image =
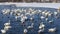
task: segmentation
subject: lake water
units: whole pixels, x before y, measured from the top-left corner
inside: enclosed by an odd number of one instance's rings
[[[57,9],[54,8],[46,8],[46,7],[17,7],[15,5],[0,5],[0,30],[4,28],[4,23],[8,22],[10,20],[10,21],[12,28],[9,29],[8,31],[6,32],[6,34],[23,34],[23,30],[28,27],[27,26],[31,25],[31,21],[28,20],[25,22],[25,26],[23,26],[21,25],[21,21],[19,21],[21,18],[18,18],[18,20],[16,20],[14,15],[8,14],[7,15],[4,14],[3,13],[2,11],[3,9],[10,9],[10,11],[14,10],[14,9],[29,9],[30,8],[34,9],[34,10],[42,10],[42,13],[44,10],[50,11],[52,14],[54,11],[57,11]],[[48,17],[49,20],[52,20],[54,21],[53,24],[49,24],[48,21],[45,20],[45,19],[40,20],[39,17],[41,17],[41,14],[38,15],[34,15],[34,21],[32,21],[34,23],[34,28],[30,30],[28,30],[27,34],[38,34],[39,26],[40,23],[43,22],[45,24],[45,29],[42,34],[60,34],[60,16],[59,16],[59,18],[55,18],[55,16],[54,15],[52,17]],[[50,32],[48,32],[48,30],[49,28],[53,28],[56,27],[57,28],[57,31],[55,33],[50,33]],[[28,17],[28,19],[32,16],[27,16]],[[2,34],[1,31],[0,31],[0,34]],[[59,14],[60,15],[60,14]],[[44,16],[44,15],[43,15]]]

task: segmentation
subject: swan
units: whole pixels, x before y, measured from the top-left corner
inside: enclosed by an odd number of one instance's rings
[[[11,24],[10,23],[6,23],[3,25],[7,26]]]
[[[10,19],[9,22],[4,24],[5,27],[3,28],[7,30],[10,28],[11,28],[10,23]]]
[[[7,31],[3,29],[1,30],[2,34],[5,34],[6,32]]]
[[[45,13],[45,11],[41,13],[44,15]]]
[[[56,28],[52,28],[48,29],[48,32],[55,32],[56,30]]]
[[[27,16],[21,16],[21,22],[23,23],[27,18]]]
[[[51,16],[53,14],[49,13],[48,16]]]
[[[18,17],[16,15],[15,17],[16,21]]]
[[[32,12],[32,14],[35,14],[35,12]]]
[[[16,13],[15,17],[16,16],[20,16],[20,13]]]
[[[42,23],[40,23],[39,29],[41,29],[45,27],[46,26]]]
[[[5,9],[1,11],[4,13],[2,14],[6,14],[10,12],[10,10],[9,9]]]
[[[14,10],[16,14],[18,12],[23,12],[19,9],[16,9]]]
[[[52,20],[50,21],[49,22],[49,23],[53,23],[53,20]]]
[[[50,12],[45,12],[45,16],[47,17]]]
[[[38,30],[38,33],[45,31],[43,30],[45,29],[42,29]]]
[[[59,13],[55,12],[54,11],[54,15],[57,15]]]
[[[29,29],[33,28],[34,23],[32,23],[31,26],[26,27]]]
[[[28,32],[27,29],[24,29],[24,34],[26,34]]]
[[[44,19],[47,21],[48,21],[48,18]]]
[[[43,11],[39,10],[37,11],[40,13]]]
[[[16,20],[22,16],[15,16],[15,18]]]
[[[30,13],[25,13],[25,15],[30,15]]]
[[[42,16],[39,18],[43,19],[46,17]]]
[[[31,8],[29,8],[29,11],[32,12],[34,10]]]
[[[32,16],[30,19],[31,20],[33,20]]]
[[[13,27],[10,26],[6,26],[5,25],[4,30],[10,30],[8,29]]]
[[[33,26],[29,26],[26,28],[30,29],[34,27]]]
[[[11,24],[10,21],[10,20],[6,23],[3,24],[6,26],[7,26]]]
[[[44,28],[38,30],[38,34],[41,34],[39,33],[44,32]]]
[[[60,12],[60,6],[57,11],[59,14]]]

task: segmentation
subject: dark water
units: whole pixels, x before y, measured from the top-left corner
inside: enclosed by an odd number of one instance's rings
[[[35,10],[39,10],[37,9],[44,11],[44,10],[51,11],[53,13],[55,11],[57,11],[57,9],[53,8],[40,7],[18,7],[11,5],[0,5],[0,30],[3,29],[4,27],[4,23],[8,22],[10,19],[10,21],[12,28],[7,31],[6,34],[23,34],[24,27],[25,29],[27,26],[31,25],[31,21],[26,21],[25,23],[25,27],[22,26],[21,23],[21,21],[18,21],[21,19],[19,18],[18,17],[19,20],[17,20],[16,20],[14,15],[12,15],[8,14],[7,16],[2,13],[2,10],[5,9],[11,9],[9,10],[18,9],[27,9],[31,8]],[[49,24],[47,20],[47,22],[43,19],[42,21],[38,19],[40,18],[38,18],[40,14],[41,17],[40,13],[39,15],[33,15],[35,16],[34,19],[33,24],[34,22],[34,28],[30,30],[28,30],[27,34],[38,34],[39,27],[39,23],[42,22],[44,22],[45,26],[46,24],[44,32],[40,34],[60,34],[60,16],[59,18],[55,18],[54,14],[52,17],[48,17],[50,21],[51,20],[52,20],[53,18],[54,22],[53,24]],[[50,28],[54,28],[55,26],[57,29],[58,30],[54,33],[52,33],[48,32],[49,27]],[[2,34],[1,31],[0,32],[0,34]],[[27,16],[30,17],[32,16]]]

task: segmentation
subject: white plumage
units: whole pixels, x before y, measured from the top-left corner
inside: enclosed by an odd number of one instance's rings
[[[34,23],[32,23],[31,26],[26,27],[29,28],[27,29],[33,28]]]
[[[5,26],[10,25],[10,23],[6,23],[4,24]]]
[[[40,23],[39,29],[44,28],[46,26],[42,23]]]
[[[6,33],[6,30],[2,30],[4,29],[1,30],[2,34]]]
[[[24,33],[27,33],[28,32],[27,29],[24,29]]]
[[[47,30],[50,32],[55,32],[56,30],[56,28],[51,28]]]
[[[42,16],[39,18],[43,19],[46,17]]]

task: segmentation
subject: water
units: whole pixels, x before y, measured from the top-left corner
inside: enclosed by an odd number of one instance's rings
[[[25,27],[24,26],[22,26],[21,21],[15,19],[15,16],[14,15],[7,14],[7,16],[3,14],[2,11],[3,9],[10,9],[10,10],[13,10],[13,9],[29,9],[30,8],[34,9],[34,10],[41,10],[44,11],[44,10],[51,11],[53,13],[54,11],[57,11],[57,9],[54,8],[46,8],[46,7],[17,7],[12,5],[0,5],[0,30],[4,28],[4,23],[8,22],[10,20],[11,26],[13,27],[11,28],[6,32],[6,34],[23,34],[23,30],[28,27],[27,26],[31,25],[31,21],[28,20],[25,22]],[[45,19],[42,19],[42,21],[38,18],[39,17],[39,15],[34,15],[34,21],[32,21],[34,23],[34,28],[30,30],[28,30],[27,34],[38,34],[39,26],[40,23],[43,22],[45,24],[45,29],[44,32],[42,34],[60,34],[60,18],[58,19],[54,17],[54,15],[52,17],[48,17],[49,20],[52,20],[53,19],[54,20],[54,23],[53,24],[49,24],[48,21],[45,21]],[[54,28],[55,27],[57,28],[57,31],[55,33],[50,33],[50,32],[48,32],[48,30],[49,28]],[[32,16],[28,16],[28,19]],[[0,34],[2,34],[1,31],[0,31]],[[18,19],[21,19],[21,18],[18,18]],[[40,15],[41,16],[41,15]]]

